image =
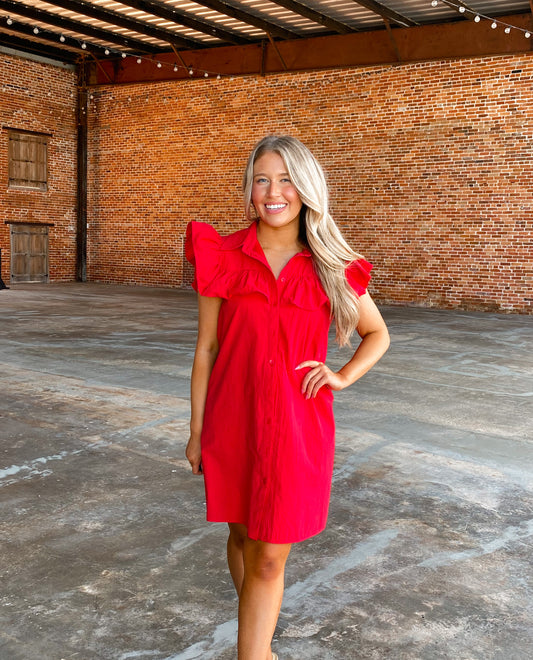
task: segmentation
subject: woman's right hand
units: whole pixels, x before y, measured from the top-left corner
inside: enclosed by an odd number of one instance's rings
[[[201,446],[200,437],[191,435],[188,442],[186,449],[186,456],[188,460],[191,465],[193,474],[198,475],[202,475],[201,454]]]

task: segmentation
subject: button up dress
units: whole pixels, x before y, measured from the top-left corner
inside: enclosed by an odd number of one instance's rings
[[[246,524],[249,538],[274,543],[289,543],[301,541],[322,531],[327,521],[334,453],[333,393],[328,387],[322,387],[315,398],[307,399],[301,392],[302,381],[308,369],[295,370],[296,366],[306,360],[326,361],[329,328],[331,323],[329,300],[315,271],[310,251],[305,249],[290,260],[276,279],[257,239],[256,224],[223,238],[207,223],[191,222],[186,229],[186,257],[195,267],[194,289],[202,295],[222,298],[217,327],[219,350],[209,381],[201,439],[202,461],[205,483],[208,521]],[[365,294],[372,266],[360,258],[347,268],[347,279],[358,295]]]

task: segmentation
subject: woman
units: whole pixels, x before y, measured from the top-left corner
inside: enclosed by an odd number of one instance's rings
[[[333,465],[334,427],[331,390],[341,390],[355,382],[375,364],[390,345],[386,325],[366,290],[371,266],[348,246],[328,212],[328,194],[323,171],[309,150],[298,140],[285,136],[269,136],[260,141],[251,153],[243,179],[245,210],[251,226],[223,238],[208,224],[193,222],[187,228],[186,255],[195,267],[194,287],[199,293],[199,328],[191,384],[191,433],[186,452],[194,474],[204,474],[207,500],[207,520],[229,523],[227,550],[228,565],[239,599],[238,660],[277,660],[270,646],[282,602],[285,564],[292,544],[319,533],[326,525]],[[347,344],[354,329],[362,339],[351,360],[335,373],[325,364],[329,325],[334,317],[339,345]]]

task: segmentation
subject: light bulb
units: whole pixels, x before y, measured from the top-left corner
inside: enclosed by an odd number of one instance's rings
[[[157,62],[157,68],[161,68],[162,66],[161,62]]]
[[[192,67],[189,71],[189,75],[191,76],[193,75],[193,71]]]
[[[529,39],[531,37],[531,33],[526,31],[525,34],[525,38]]]
[[[175,64],[173,68],[174,72],[177,72],[178,70],[177,64],[176,66]]]
[[[141,58],[137,58],[137,64],[141,64],[142,63],[142,59]]]
[[[460,6],[459,8],[459,12],[461,13],[465,13],[466,9],[464,6]]]
[[[432,0],[432,4],[431,2],[432,7],[436,7],[438,4],[438,0]]]
[[[104,55],[109,55],[110,53],[109,49],[106,48],[104,52],[106,54]]]
[[[39,32],[39,30],[36,26],[33,30],[34,34],[38,34]]]
[[[492,29],[496,29],[498,26],[498,24],[494,21],[491,25],[491,27]]]
[[[479,23],[481,19],[479,15],[476,15],[474,19],[475,22]]]
[[[122,53],[121,56],[122,58],[126,58],[127,57],[126,53]]]
[[[508,34],[511,32],[511,28],[510,27],[506,27],[505,29],[505,33]]]
[[[7,23],[7,25],[12,25],[13,21],[9,16],[6,21]]]
[[[81,46],[82,49],[86,49],[87,47],[85,43],[82,43]]]
[[[64,43],[65,42],[65,38],[64,35],[61,35],[60,38],[60,42]]]

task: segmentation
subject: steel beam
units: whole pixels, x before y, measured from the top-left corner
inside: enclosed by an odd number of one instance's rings
[[[300,35],[294,32],[289,29],[283,28],[269,21],[260,18],[254,15],[229,5],[221,0],[195,0],[196,3],[214,10],[222,14],[226,15],[263,30],[267,34],[282,39],[290,39],[299,38]]]
[[[191,48],[206,47],[202,42],[181,36],[170,30],[165,29],[152,26],[142,21],[130,18],[120,13],[101,8],[91,3],[80,0],[51,0],[51,4],[87,16],[94,18],[112,25],[120,26],[136,33],[146,35],[167,43],[172,43],[178,48]]]
[[[414,26],[418,24],[411,19],[373,0],[352,0],[357,4],[375,13],[383,18],[386,18],[402,26]]]
[[[36,21],[60,28],[60,30],[66,30],[90,37],[119,46],[132,49],[138,52],[153,53],[161,52],[161,48],[154,47],[150,44],[143,41],[125,37],[112,31],[94,27],[89,24],[67,18],[55,13],[47,12],[25,4],[11,0],[0,0],[0,8],[12,15],[14,14],[26,17]]]
[[[252,42],[252,40],[227,30],[222,29],[213,23],[209,23],[192,17],[169,6],[153,0],[117,0],[121,4],[138,9],[148,14],[158,16],[174,23],[188,27],[198,32],[204,33],[217,38],[224,42],[236,45],[241,45]]]
[[[87,70],[85,60],[78,65],[77,124],[77,214],[76,237],[76,279],[81,282],[87,282],[87,239],[88,235],[87,220],[87,193],[88,187],[87,183],[88,165],[88,95],[86,83],[86,76]]]
[[[226,47],[181,53],[188,66],[193,69],[195,75],[203,77],[205,71],[222,75],[244,75],[282,72],[285,65],[289,71],[315,70],[398,63],[398,57],[402,63],[418,61],[525,53],[533,52],[533,39],[526,39],[523,32],[514,29],[509,35],[502,30],[491,29],[489,20],[478,23],[468,21],[394,29],[394,47],[385,29],[381,30],[287,41],[276,42],[277,51],[269,44],[258,44],[236,47]],[[170,65],[159,68],[147,60],[138,65],[135,59],[129,57],[114,64],[108,61],[100,63],[107,68],[116,83],[127,83],[190,78],[188,71],[181,68],[174,72],[171,65],[175,63],[174,52],[156,58]],[[530,14],[520,14],[503,18],[505,22],[523,29],[530,29]],[[91,71],[90,84],[106,84],[105,77],[93,67]]]
[[[53,47],[41,42],[31,41],[12,34],[2,33],[0,29],[0,46],[4,46],[19,51],[21,53],[28,53],[28,55],[32,55],[49,58],[58,62],[73,64],[77,61],[78,57],[77,53],[57,47]]]
[[[344,34],[351,33],[357,31],[356,29],[348,25],[319,12],[301,3],[294,0],[271,0],[272,2],[308,19],[327,28],[333,32]]]
[[[101,57],[105,54],[105,47],[90,43],[86,43],[86,47],[84,50],[81,46],[80,40],[65,35],[64,43],[59,43],[59,34],[43,28],[36,28],[30,25],[14,19],[12,25],[6,25],[4,20],[0,24],[0,32],[17,35],[24,35],[29,38],[25,42],[43,42],[54,45],[55,50],[61,50],[65,52],[76,53],[81,56],[85,53],[92,53],[96,56]],[[60,58],[64,61],[72,61],[66,59]],[[35,34],[35,29],[39,30]]]

